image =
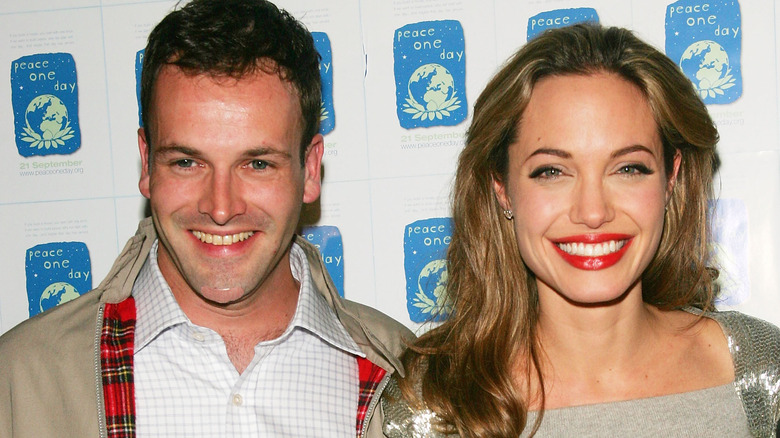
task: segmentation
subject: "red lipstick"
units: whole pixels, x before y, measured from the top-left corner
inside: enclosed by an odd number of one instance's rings
[[[578,269],[595,271],[608,268],[616,264],[626,252],[633,240],[633,236],[621,234],[590,234],[586,235],[572,236],[556,240],[552,242],[555,249],[566,262]],[[560,248],[558,244],[575,244],[579,243],[590,244],[597,244],[610,241],[626,241],[619,250],[608,254],[597,256],[585,256],[569,254]]]

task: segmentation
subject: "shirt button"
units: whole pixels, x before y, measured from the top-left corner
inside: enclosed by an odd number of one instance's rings
[[[197,341],[202,342],[205,340],[205,336],[202,333],[198,332],[193,332],[192,337]]]
[[[232,398],[232,402],[234,406],[241,406],[243,402],[243,399],[241,395],[239,394],[234,394]]]

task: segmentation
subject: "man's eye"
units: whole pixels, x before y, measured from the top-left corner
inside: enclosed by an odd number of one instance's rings
[[[183,168],[187,168],[194,167],[196,163],[195,162],[194,160],[190,159],[180,159],[175,161],[175,165],[178,167]]]
[[[268,166],[268,162],[261,160],[253,160],[251,163],[251,167],[255,170],[262,170],[267,168]]]

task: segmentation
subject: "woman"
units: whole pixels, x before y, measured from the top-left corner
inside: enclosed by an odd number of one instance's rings
[[[391,383],[382,402],[387,436],[435,436],[446,432],[470,437],[583,436],[773,436],[778,419],[780,332],[772,325],[734,312],[716,313],[713,304],[717,271],[708,267],[708,201],[712,193],[712,176],[719,163],[715,148],[719,134],[689,81],[668,58],[624,29],[578,25],[548,32],[526,44],[490,82],[477,101],[465,149],[460,156],[453,196],[454,233],[448,254],[449,298],[455,309],[450,319],[419,338],[406,354],[407,379]]]

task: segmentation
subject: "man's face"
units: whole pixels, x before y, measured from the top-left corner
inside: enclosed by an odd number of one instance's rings
[[[300,160],[301,118],[298,100],[291,87],[276,75],[259,72],[240,79],[216,78],[205,75],[187,75],[175,66],[162,67],[155,84],[150,116],[151,138],[147,138],[144,129],[139,130],[139,145],[143,168],[139,186],[141,193],[150,200],[153,219],[159,238],[158,264],[177,299],[197,297],[211,303],[226,305],[243,302],[290,280],[289,249],[303,202],[313,202],[319,195],[323,137],[316,135],[309,147],[302,167]]]

